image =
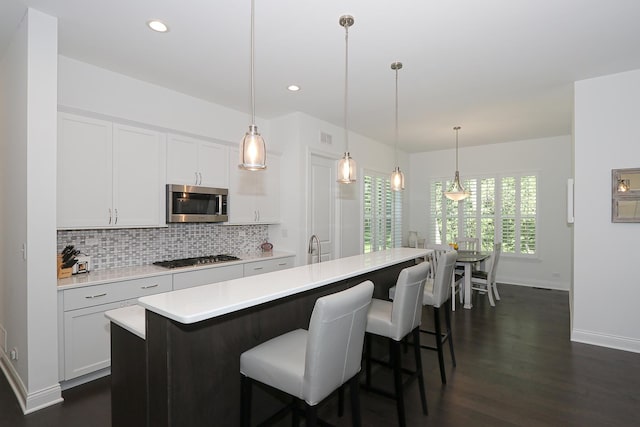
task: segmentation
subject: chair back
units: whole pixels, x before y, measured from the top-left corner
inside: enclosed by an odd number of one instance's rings
[[[432,293],[429,303],[438,308],[448,301],[451,294],[452,275],[453,275],[458,254],[457,251],[451,250],[444,252],[440,257],[437,263],[437,270],[436,270]]]
[[[479,238],[476,238],[467,237],[463,238],[458,238],[457,237],[456,242],[458,245],[458,250],[460,250],[475,251],[480,250],[479,242]]]
[[[374,286],[371,281],[367,281],[343,291],[319,298],[316,302],[310,320],[308,332],[303,390],[304,399],[311,405],[318,403],[360,371],[364,337],[367,320],[367,316],[373,293]]]
[[[392,307],[391,320],[393,331],[391,338],[397,341],[401,339],[414,329],[419,326],[421,322],[422,306],[424,288],[430,268],[430,263],[425,262],[403,269],[399,275],[396,284],[396,289]]]
[[[438,261],[443,254],[455,250],[451,246],[444,244],[427,244],[425,248],[433,250],[434,258],[432,265],[432,270],[430,273],[430,277],[435,277],[436,271],[437,271]]]
[[[487,278],[487,283],[490,284],[495,283],[495,279],[497,270],[497,268],[501,253],[501,247],[503,243],[499,242],[494,243],[494,248],[493,252],[491,256],[491,265],[488,271]]]

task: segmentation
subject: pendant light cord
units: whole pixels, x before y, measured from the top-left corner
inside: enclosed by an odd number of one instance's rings
[[[396,65],[395,74],[395,164],[398,165],[398,152],[397,148],[398,142],[398,68]]]
[[[255,0],[251,0],[251,58],[250,62],[251,66],[251,91],[252,125],[255,125],[255,98],[254,75],[254,51],[255,47],[254,36],[254,18]]]
[[[457,126],[453,128],[456,132],[456,173],[458,170],[458,132],[460,128],[460,126]]]
[[[348,122],[348,33],[349,25],[345,25],[345,70],[344,93],[344,127],[345,133],[346,151],[349,152],[349,148],[348,127],[347,128]]]

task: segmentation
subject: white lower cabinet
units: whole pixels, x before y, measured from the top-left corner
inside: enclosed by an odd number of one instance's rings
[[[287,257],[285,258],[279,258],[275,259],[263,260],[251,262],[244,264],[244,277],[271,272],[293,267],[294,261],[294,257]]]
[[[111,363],[110,352],[110,321],[103,315],[107,311],[130,305],[136,304],[139,297],[245,277],[289,268],[294,266],[294,256],[279,258],[265,259],[230,265],[196,269],[189,271],[174,273],[140,279],[120,280],[98,285],[80,287],[60,291],[59,297],[60,351],[59,380],[69,381],[109,367]],[[79,383],[87,380],[78,378]]]
[[[62,317],[63,333],[61,357],[64,361],[61,365],[60,380],[67,381],[91,373],[110,366],[110,325],[108,319],[103,315],[106,311],[134,304],[139,297],[170,291],[172,287],[172,279],[171,274],[142,279],[126,280],[97,285],[71,289],[62,291]]]

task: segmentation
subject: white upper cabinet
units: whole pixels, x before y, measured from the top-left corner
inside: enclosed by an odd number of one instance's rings
[[[104,228],[161,226],[165,224],[164,200],[165,164],[166,149],[164,135],[154,131],[66,113],[60,113],[58,126],[57,221],[58,228]]]
[[[165,139],[164,135],[151,130],[117,124],[113,125],[114,154],[113,197],[113,204],[116,215],[116,226],[138,226],[161,225],[165,224],[165,161]]]
[[[238,168],[239,153],[237,148],[230,149],[229,160],[230,169],[229,178],[229,224],[250,224],[254,223],[271,224],[280,222],[280,156],[267,152],[267,169],[259,171],[249,171]]]
[[[173,184],[194,185],[219,188],[228,188],[229,183],[228,152],[227,146],[184,136],[169,134],[167,141],[167,184]]]

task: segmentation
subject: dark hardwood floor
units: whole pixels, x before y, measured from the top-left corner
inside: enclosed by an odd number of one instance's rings
[[[449,354],[445,353],[448,385],[441,385],[436,352],[422,350],[429,409],[429,416],[423,416],[420,409],[418,388],[414,381],[406,390],[408,426],[640,426],[640,354],[608,349],[570,342],[568,294],[564,292],[503,285],[498,285],[502,298],[495,308],[490,307],[486,296],[474,295],[474,308],[470,310],[459,309],[452,315],[455,347],[458,367],[451,369]],[[109,376],[63,392],[64,402],[24,417],[4,377],[0,374],[0,426],[12,427],[57,426],[87,426],[98,427],[111,426]],[[367,426],[397,426],[395,402],[363,391],[361,397],[363,424]],[[331,399],[320,411],[321,416],[338,426],[350,426],[348,398],[345,417],[341,419],[336,416],[336,399]],[[376,383],[391,385],[391,378],[380,370],[375,377]],[[432,312],[425,308],[423,325],[432,326]],[[406,356],[408,367],[413,365],[410,351]],[[280,425],[291,425],[286,419]],[[223,421],[211,425],[226,425]]]

